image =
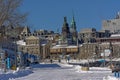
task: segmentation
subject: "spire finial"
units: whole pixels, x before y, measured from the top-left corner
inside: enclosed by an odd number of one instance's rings
[[[75,21],[74,16],[74,11],[72,9],[72,23],[76,22]]]
[[[72,9],[72,16],[73,14],[72,18],[71,27],[72,28],[76,30],[76,23],[74,17],[74,13]]]

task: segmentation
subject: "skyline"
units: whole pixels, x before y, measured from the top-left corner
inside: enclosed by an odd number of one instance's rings
[[[63,23],[64,16],[68,17],[66,18],[70,28],[71,20],[72,22],[73,13],[75,18],[77,29],[77,30],[79,33],[81,29],[84,28],[93,28],[91,27],[98,29],[96,30],[101,30],[102,28],[102,20],[106,20],[115,18],[116,14],[120,11],[120,4],[119,6],[120,1],[118,0],[115,1],[111,0],[102,0],[98,1],[94,0],[89,1],[87,0],[59,0],[61,1],[55,0],[50,0],[52,1],[44,0],[35,0],[37,1],[29,0],[24,0],[20,8],[21,11],[23,12],[27,12],[29,13],[27,22],[26,26],[27,25],[31,27],[31,30],[36,30],[41,29],[52,30],[56,32],[58,28],[60,33]]]

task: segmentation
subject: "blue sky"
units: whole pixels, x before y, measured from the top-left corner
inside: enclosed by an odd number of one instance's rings
[[[120,11],[120,0],[24,0],[22,5],[20,9],[21,9],[22,12],[27,12],[29,13],[27,23],[26,25],[30,26],[32,30],[44,29],[51,30],[55,31],[56,32],[58,28],[60,33],[63,23],[63,17],[66,16],[69,24],[69,27],[72,19],[73,13],[74,11],[75,22],[76,20],[77,29],[78,33],[82,28],[91,28],[93,27],[97,29],[97,30],[101,30],[102,24],[102,20],[110,19],[114,18],[118,11]]]

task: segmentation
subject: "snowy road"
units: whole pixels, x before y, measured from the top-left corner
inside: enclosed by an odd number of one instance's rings
[[[91,71],[85,72],[78,72],[78,70],[77,70],[72,66],[63,65],[51,64],[42,64],[34,66],[33,73],[26,76],[21,77],[13,79],[9,79],[12,80],[103,80],[103,77],[110,75],[112,75],[111,71],[107,70],[102,70],[98,71],[98,70],[91,69]]]

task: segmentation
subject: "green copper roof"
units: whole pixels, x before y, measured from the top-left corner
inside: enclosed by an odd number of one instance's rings
[[[71,28],[77,29],[76,28],[76,23],[74,17],[75,16],[73,16],[71,24]]]

